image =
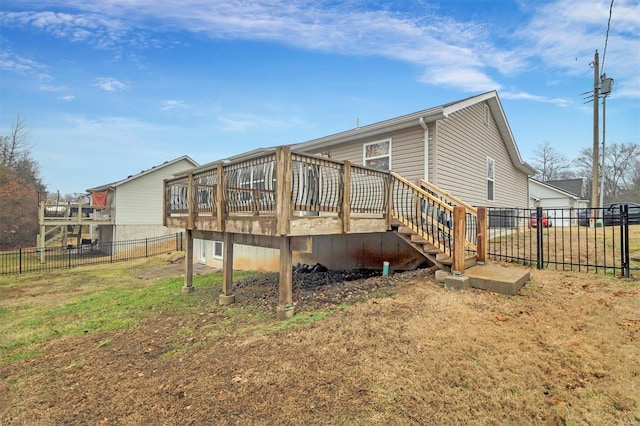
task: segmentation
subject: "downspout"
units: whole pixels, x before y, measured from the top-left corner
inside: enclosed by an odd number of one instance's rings
[[[419,122],[421,126],[424,130],[424,147],[425,151],[424,156],[424,176],[426,181],[429,181],[429,148],[428,144],[429,138],[429,132],[428,127],[424,120],[424,117],[420,117]]]

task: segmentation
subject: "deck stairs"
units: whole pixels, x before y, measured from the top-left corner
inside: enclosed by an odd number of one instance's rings
[[[75,241],[82,233],[82,225],[76,225],[60,224],[62,225],[48,226],[45,233],[45,248],[65,247],[70,242],[67,240],[71,239],[75,245]]]
[[[392,205],[393,222],[391,228],[400,238],[440,269],[436,274],[436,280],[449,288],[462,289],[473,287],[510,295],[516,294],[524,284],[530,280],[530,272],[522,268],[509,268],[499,265],[478,264],[478,251],[477,240],[479,223],[477,209],[430,183],[422,180],[416,185],[391,172],[395,187],[401,190],[394,190]],[[453,206],[464,207],[464,270],[460,271],[452,271],[453,261],[452,257],[454,240],[453,231],[454,227],[463,225],[454,223]]]
[[[453,261],[450,255],[446,253],[440,248],[423,237],[417,232],[413,231],[410,227],[400,224],[396,224],[391,227],[397,235],[424,257],[436,266],[443,270],[450,272]],[[465,261],[465,268],[469,268],[477,264],[477,257],[475,253],[466,254]]]

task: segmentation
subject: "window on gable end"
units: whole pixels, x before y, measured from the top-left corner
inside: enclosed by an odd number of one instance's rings
[[[487,157],[487,201],[495,201],[495,187],[494,189],[495,181],[495,161],[491,158]]]

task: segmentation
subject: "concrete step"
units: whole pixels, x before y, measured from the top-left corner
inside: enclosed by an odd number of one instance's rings
[[[451,275],[441,277],[444,281],[445,286],[452,288],[461,289],[472,287],[508,295],[515,295],[526,283],[530,281],[530,274],[529,270],[521,267],[497,265],[492,264],[490,265],[477,265],[466,269],[463,275],[458,277]]]

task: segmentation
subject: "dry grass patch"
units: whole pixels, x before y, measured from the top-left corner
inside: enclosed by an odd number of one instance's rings
[[[282,329],[271,313],[245,305],[222,307],[215,304],[216,286],[200,281],[194,294],[177,296],[189,303],[157,306],[126,329],[53,339],[36,346],[40,355],[0,365],[0,424],[302,424],[332,425],[337,424],[640,424],[640,282],[572,272],[532,271],[533,279],[517,296],[509,297],[481,291],[454,292],[443,288],[422,276],[395,276],[381,297],[367,298],[332,309],[308,310]],[[257,286],[252,286],[247,298],[259,298]]]

